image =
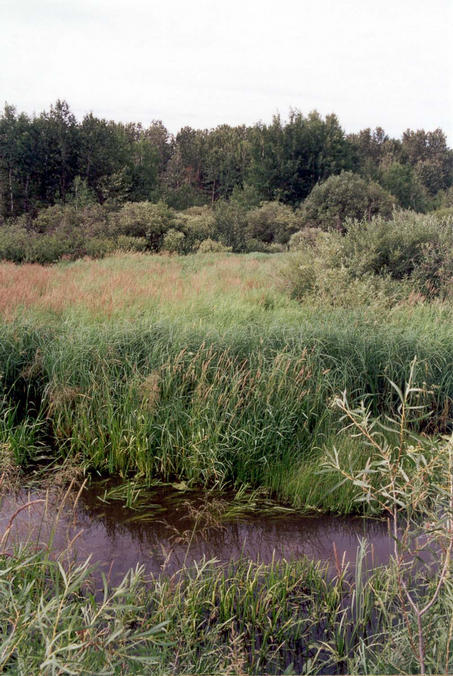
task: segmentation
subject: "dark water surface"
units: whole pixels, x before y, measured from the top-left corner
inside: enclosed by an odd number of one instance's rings
[[[118,583],[130,568],[143,563],[147,573],[172,573],[205,557],[223,562],[238,559],[241,555],[265,563],[275,558],[295,559],[303,556],[328,563],[332,572],[343,557],[345,562],[354,563],[360,538],[366,538],[370,546],[369,566],[379,565],[388,562],[392,545],[386,523],[362,518],[329,516],[305,516],[292,512],[239,514],[227,517],[227,502],[214,495],[163,489],[148,491],[140,509],[129,509],[119,500],[104,502],[105,484],[95,483],[82,491],[76,502],[76,492],[72,492],[63,500],[64,493],[55,489],[48,491],[37,489],[3,495],[0,505],[0,537],[7,529],[12,516],[29,501],[36,501],[15,516],[3,549],[11,551],[15,544],[26,542],[34,547],[46,546],[52,537],[52,550],[61,556],[85,560],[90,554],[92,563],[105,573],[113,584]]]

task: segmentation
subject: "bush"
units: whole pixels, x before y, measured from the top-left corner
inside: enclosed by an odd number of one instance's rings
[[[247,212],[241,206],[234,202],[228,202],[224,200],[219,200],[215,207],[214,214],[215,224],[214,237],[219,239],[225,246],[229,247],[236,252],[244,251],[245,245],[245,236],[247,224]]]
[[[208,253],[216,253],[231,252],[231,247],[224,246],[221,242],[209,239],[204,240],[199,244],[198,248],[198,252],[203,254]]]
[[[128,252],[144,252],[147,247],[147,242],[145,238],[137,237],[132,237],[124,235],[120,235],[117,239],[117,249]]]
[[[380,275],[388,274],[395,279],[401,279],[413,276],[415,271],[420,272],[421,266],[425,269],[425,283],[432,283],[438,290],[447,279],[440,280],[440,267],[445,265],[449,266],[452,255],[449,250],[453,247],[453,220],[441,222],[429,215],[420,215],[413,212],[398,212],[391,222],[378,217],[369,223],[352,223],[348,225],[348,233],[342,244],[342,263],[347,265],[353,275],[358,276],[368,273]],[[430,252],[431,264],[428,265],[427,253]]]
[[[29,232],[24,228],[20,228],[13,225],[9,225],[0,227],[0,259],[11,261],[15,263],[19,263],[25,260],[27,242],[30,236]]]
[[[58,205],[54,205],[40,211],[32,223],[33,230],[39,233],[51,233],[57,230],[73,227],[77,225],[77,216],[74,208],[68,206]]]
[[[31,223],[32,230],[40,234],[63,233],[69,236],[76,231],[86,237],[96,237],[109,236],[112,230],[112,226],[107,209],[99,204],[92,204],[77,208],[72,204],[61,205],[59,204],[47,208],[40,211]]]
[[[274,242],[282,244],[286,244],[289,240],[291,235],[298,230],[298,220],[291,207],[275,201],[273,202],[263,202],[259,207],[252,210],[247,213],[247,220],[246,235],[247,239],[254,239],[269,244]]]
[[[215,223],[213,211],[210,207],[192,207],[176,215],[175,220],[175,226],[178,231],[182,232],[185,236],[181,252],[186,253],[197,250],[200,243],[206,239],[213,239],[215,232]]]
[[[300,230],[294,233],[290,238],[288,245],[291,251],[295,251],[309,247],[314,246],[321,230],[318,228],[305,228],[304,230]]]
[[[85,253],[89,256],[93,258],[101,258],[113,252],[117,248],[114,240],[113,239],[97,237],[92,237],[85,241]]]
[[[121,235],[146,238],[149,250],[158,251],[161,247],[164,234],[172,227],[174,219],[174,212],[163,202],[154,203],[148,202],[130,202],[125,204],[118,213],[116,217],[117,233]]]
[[[184,253],[184,249],[185,237],[184,233],[179,231],[172,228],[165,234],[163,238],[162,249],[170,253],[177,253],[181,254]]]
[[[372,216],[380,215],[385,218],[391,217],[395,201],[392,196],[376,183],[366,181],[358,175],[351,172],[342,172],[341,174],[331,176],[323,183],[316,185],[301,206],[300,215],[302,225],[309,227],[315,227],[327,230],[332,229],[344,231],[346,219],[360,219],[371,220]]]
[[[345,235],[334,231],[320,233],[309,241],[309,234],[303,241],[304,231],[296,235],[292,247],[296,252],[283,272],[293,296],[299,298],[311,294],[338,305],[367,302],[373,303],[375,299],[386,299],[391,304],[416,291],[426,296],[444,296],[451,293],[453,276],[453,219],[441,221],[432,216],[417,214],[413,212],[396,212],[393,220],[387,221],[381,217],[369,221],[346,221],[347,231]]]
[[[440,221],[446,221],[450,220],[453,221],[453,206],[451,207],[443,207],[438,209],[430,214],[435,218]]]
[[[276,243],[267,243],[257,239],[247,239],[244,246],[244,251],[248,253],[256,252],[261,253],[280,253],[286,250],[284,245]]]

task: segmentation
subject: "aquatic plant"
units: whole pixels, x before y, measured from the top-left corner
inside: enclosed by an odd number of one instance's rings
[[[348,430],[370,448],[370,454],[365,466],[357,470],[354,466],[345,464],[334,448],[325,465],[326,470],[342,475],[342,482],[350,482],[355,488],[355,500],[367,503],[370,509],[388,516],[393,538],[393,555],[390,573],[395,581],[397,598],[410,647],[416,659],[421,674],[426,674],[427,642],[432,639],[432,621],[425,619],[432,612],[437,613],[437,606],[442,606],[441,597],[451,602],[451,558],[453,547],[453,437],[437,440],[414,434],[411,430],[411,422],[426,417],[424,402],[426,389],[414,386],[416,359],[411,365],[404,390],[391,381],[401,403],[393,417],[387,416],[384,422],[372,417],[363,402],[355,409],[351,407],[345,394],[335,402],[341,411]],[[453,604],[448,609],[453,613]]]

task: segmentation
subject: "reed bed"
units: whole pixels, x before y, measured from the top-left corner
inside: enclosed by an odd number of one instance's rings
[[[178,258],[127,256],[57,265],[53,267],[1,265],[3,317],[0,324],[1,443],[8,444],[18,465],[31,464],[44,455],[60,459],[77,457],[87,470],[153,481],[182,480],[196,486],[261,486],[293,506],[347,512],[355,509],[349,488],[335,489],[335,477],[327,480],[316,471],[333,443],[346,458],[353,454],[358,468],[366,463],[370,451],[362,444],[340,434],[339,415],[331,404],[335,395],[346,390],[352,403],[365,399],[373,414],[392,414],[399,403],[391,381],[402,386],[408,377],[408,365],[417,355],[416,384],[424,385],[424,403],[432,414],[429,422],[418,424],[419,433],[436,433],[449,430],[453,392],[453,333],[450,307],[441,303],[408,303],[391,308],[357,306],[349,309],[302,305],[288,298],[278,271],[284,257],[216,255]]]
[[[110,588],[106,581],[103,589],[93,594],[90,562],[76,565],[52,559],[44,552],[31,552],[25,548],[16,549],[13,555],[0,557],[0,668],[10,674],[59,673],[88,674],[110,673],[165,674],[256,674],[419,673],[419,665],[411,645],[416,628],[413,618],[406,619],[399,599],[397,574],[391,567],[377,570],[370,574],[361,566],[367,547],[361,543],[355,573],[339,566],[336,577],[329,577],[321,566],[306,560],[262,565],[243,560],[233,565],[220,567],[215,561],[204,561],[194,568],[185,568],[170,578],[165,576],[146,580],[143,569],[132,570],[117,587]],[[440,599],[425,621],[427,645],[426,660],[428,673],[452,673],[451,588]],[[419,600],[429,598],[433,585],[428,578],[418,580]]]

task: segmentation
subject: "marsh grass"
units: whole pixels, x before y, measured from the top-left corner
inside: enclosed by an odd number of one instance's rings
[[[414,418],[421,417],[425,399],[414,385],[416,363],[411,364],[405,389],[396,392],[401,404],[394,419],[376,420],[365,406],[351,409],[345,394],[334,402],[344,417],[343,453],[337,447],[326,459],[323,477],[330,476],[352,487],[351,503],[366,497],[372,511],[384,509],[396,525],[394,558],[388,566],[369,570],[366,541],[359,544],[355,566],[346,566],[338,555],[334,575],[318,563],[306,559],[290,562],[273,560],[268,566],[244,559],[225,565],[206,560],[173,574],[145,579],[142,570],[131,571],[117,587],[110,588],[105,579],[101,593],[94,594],[92,572],[88,563],[76,565],[70,558],[70,542],[64,557],[52,558],[52,538],[46,548],[31,553],[30,546],[7,550],[8,532],[3,536],[0,560],[0,665],[10,673],[147,673],[151,674],[224,673],[324,674],[329,673],[452,673],[453,627],[453,593],[450,575],[452,474],[450,439],[430,439],[413,431]],[[222,528],[222,519],[229,514],[222,499],[201,506],[193,516],[201,529]],[[254,493],[241,488],[235,498],[239,507],[258,505],[265,497],[261,490]],[[375,450],[363,467],[356,466],[357,435]],[[436,557],[429,565],[419,560],[420,547],[413,548],[414,536],[423,536],[422,547],[430,546]],[[124,487],[107,495],[106,499],[124,499]],[[189,550],[194,530],[183,533]],[[138,501],[147,484],[137,482]],[[417,650],[421,625],[423,653]],[[180,492],[189,487],[179,481]],[[63,506],[71,486],[61,500]],[[416,398],[413,407],[408,397]]]
[[[0,625],[2,629],[0,649],[1,666],[11,673],[137,673],[145,674],[228,673],[322,674],[329,673],[418,673],[418,665],[411,648],[410,632],[399,602],[397,576],[392,568],[379,569],[370,574],[363,565],[367,545],[361,543],[354,571],[340,567],[335,577],[329,577],[321,566],[306,560],[259,565],[245,560],[221,567],[216,561],[203,561],[193,568],[184,568],[172,577],[162,576],[145,581],[142,570],[131,571],[116,588],[106,585],[96,596],[92,595],[89,563],[72,566],[20,548],[12,557],[0,557]],[[426,658],[429,673],[451,673],[450,656],[453,647],[449,619],[451,615],[451,593],[450,597],[442,596],[430,618]],[[419,579],[421,601],[431,593],[432,586],[428,578],[424,587]]]
[[[402,386],[407,376],[407,366],[417,354],[416,383],[426,385],[426,403],[433,415],[417,429],[431,433],[449,430],[453,392],[453,338],[451,310],[446,303],[409,302],[392,307],[355,305],[351,309],[301,305],[288,298],[278,272],[285,256],[270,257],[218,255],[171,258],[134,255],[60,265],[52,267],[0,265],[4,282],[0,331],[0,387],[2,395],[0,434],[11,445],[16,463],[24,467],[46,453],[59,461],[75,457],[85,470],[144,481],[184,482],[193,487],[263,487],[297,507],[348,512],[356,508],[346,485],[330,493],[316,472],[333,442],[345,456],[353,453],[358,467],[366,462],[368,451],[345,436],[336,438],[341,426],[331,403],[336,393],[347,390],[352,403],[366,397],[373,414],[392,414],[399,401],[388,379]],[[11,292],[11,283],[19,285],[17,294]]]

